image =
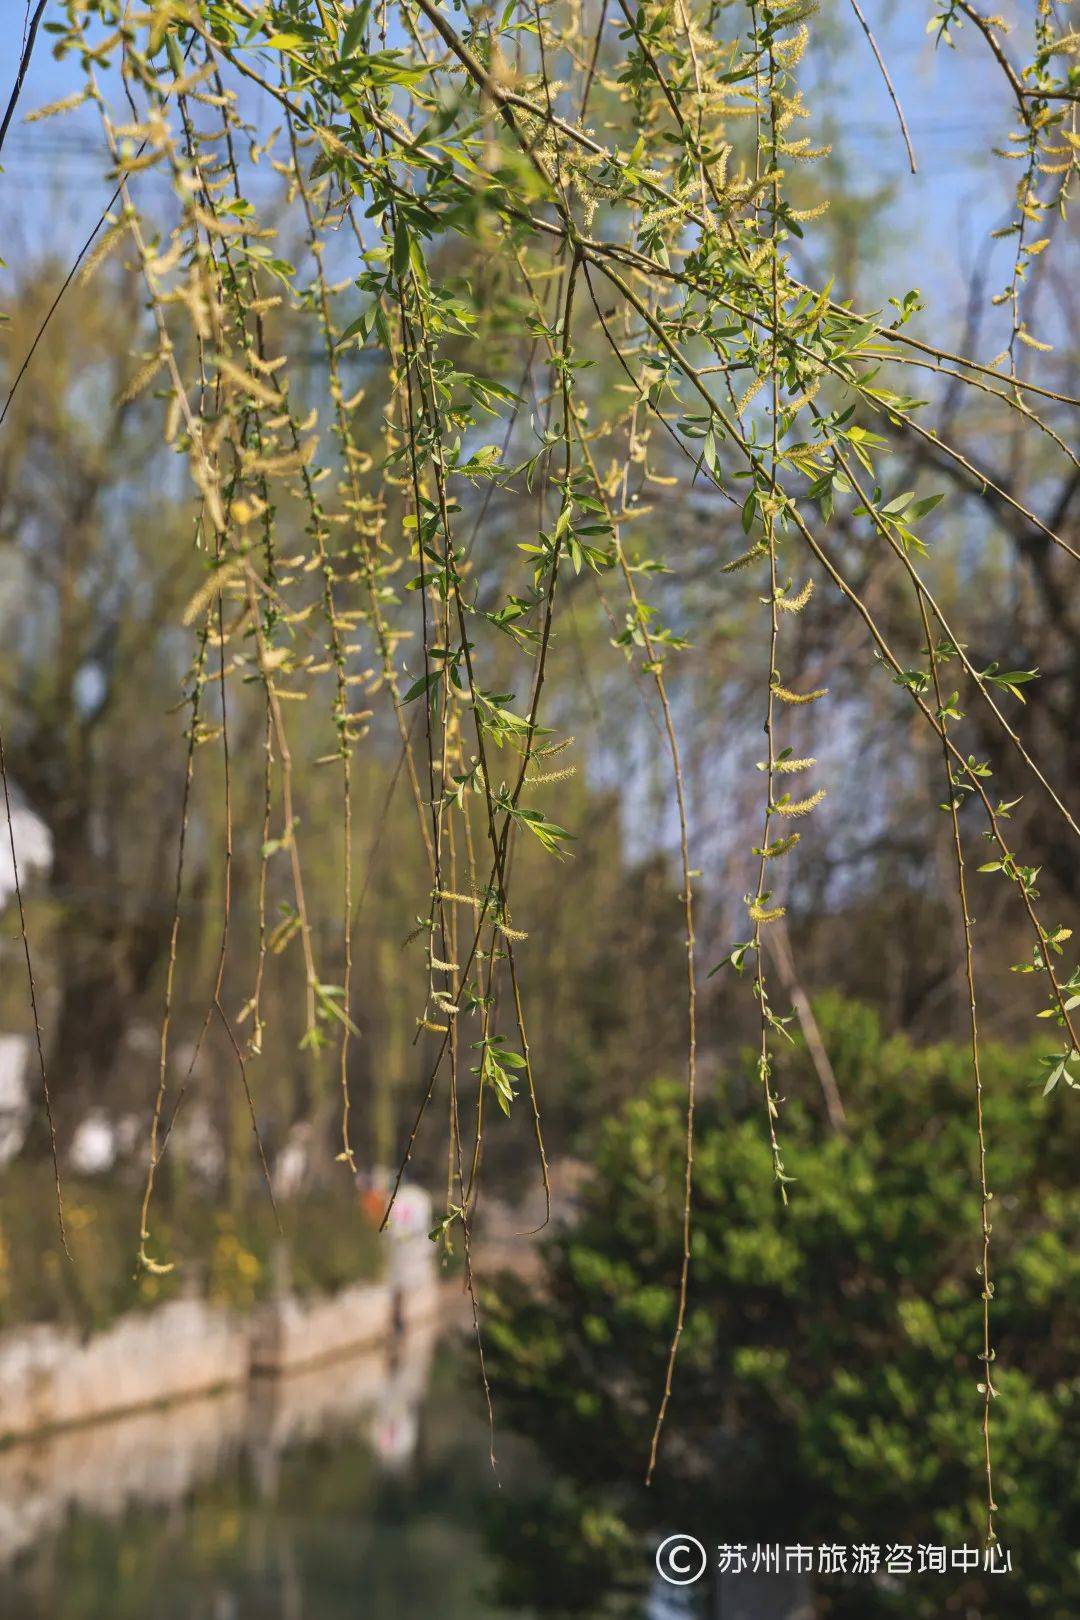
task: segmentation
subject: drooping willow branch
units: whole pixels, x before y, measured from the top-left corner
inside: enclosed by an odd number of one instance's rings
[[[1019,186],[1006,346],[990,364],[915,335],[913,294],[864,312],[794,274],[790,247],[826,206],[795,174],[825,153],[809,136],[799,68],[815,41],[811,5],[601,6],[591,39],[583,10],[524,0],[496,21],[483,9],[412,0],[373,15],[335,0],[154,4],[138,16],[110,0],[68,0],[60,50],[83,61],[85,96],[99,107],[123,212],[114,223],[146,285],[154,335],[147,376],[164,381],[167,441],[187,458],[209,542],[193,677],[176,893],[141,1245],[161,1142],[187,821],[208,635],[216,638],[224,751],[226,693],[252,680],[265,707],[251,1058],[262,1043],[265,953],[298,940],[312,1064],[334,1026],[343,1158],[352,1168],[364,1150],[349,1137],[349,1064],[354,1037],[353,753],[369,717],[351,706],[353,689],[386,703],[412,793],[427,894],[410,931],[423,945],[422,1007],[414,1028],[425,1077],[387,1199],[386,1220],[445,1074],[447,1187],[443,1239],[460,1227],[482,1369],[483,1345],[472,1236],[486,1133],[527,1111],[549,1214],[550,1172],[542,1133],[543,1053],[527,1030],[529,947],[513,906],[515,851],[523,839],[565,857],[571,835],[537,803],[563,773],[544,762],[571,742],[547,731],[570,569],[615,580],[626,597],[626,630],[612,639],[651,681],[670,772],[686,958],[687,1108],[674,1317],[648,1463],[656,1466],[691,1290],[694,1125],[698,1078],[694,822],[677,732],[675,682],[694,678],[683,625],[662,625],[648,579],[685,561],[664,535],[629,526],[661,456],[712,494],[707,567],[731,602],[764,605],[762,804],[744,938],[726,960],[752,969],[760,1035],[757,1062],[775,1181],[788,1196],[771,1071],[785,1025],[762,948],[784,909],[776,876],[798,866],[796,820],[818,810],[826,790],[787,791],[816,761],[786,742],[787,718],[815,717],[827,694],[801,678],[795,615],[831,591],[864,627],[874,656],[941,749],[948,789],[968,1000],[981,1204],[986,1534],[993,1540],[988,1175],[963,816],[970,801],[1018,898],[1061,1044],[1055,1073],[1073,1083],[1076,978],[1060,965],[1069,930],[1045,922],[1034,870],[1014,847],[985,763],[965,751],[964,716],[941,682],[953,660],[993,731],[1071,835],[1079,829],[1064,792],[1005,707],[1034,672],[979,668],[927,558],[926,523],[938,499],[891,492],[891,444],[913,444],[954,483],[1040,537],[1062,570],[1080,559],[1063,523],[1038,516],[1036,499],[920,420],[908,378],[937,377],[1006,413],[1052,461],[1077,466],[1064,416],[1078,401],[1022,372],[1043,345],[1028,329],[1020,292],[1030,266],[1053,246],[1030,229],[1067,199],[1077,153],[1070,42],[1042,7],[1022,68],[991,18],[947,0],[934,12],[944,45],[963,18],[982,35],[1018,109]],[[320,697],[341,775],[340,986],[322,981],[298,833],[305,780],[292,752],[285,698]],[[858,584],[851,552],[830,539],[839,510],[867,575],[900,589],[908,622],[880,624]],[[292,380],[292,335],[314,328],[322,395],[305,419]],[[374,431],[343,384],[347,354],[378,358]],[[267,936],[268,864],[279,849],[288,855],[292,898],[286,922]],[[174,214],[139,206],[139,175],[154,168],[171,182]],[[281,179],[275,212],[250,202],[246,176],[261,164]],[[273,158],[249,102],[284,124],[285,159]],[[530,419],[525,401],[539,353],[550,377]],[[296,637],[312,611],[319,652],[301,657]],[[471,1126],[464,1106],[467,1050],[477,1054]],[[121,111],[110,108],[108,63],[122,68]],[[221,957],[212,1005],[229,1033]],[[231,893],[233,803],[228,797],[224,860]],[[895,102],[885,55],[854,6]],[[288,231],[302,244],[304,270],[284,257]],[[280,507],[299,510],[300,541]]]

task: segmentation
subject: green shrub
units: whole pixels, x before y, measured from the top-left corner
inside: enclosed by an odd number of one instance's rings
[[[692,1273],[688,1318],[655,1484],[643,1490],[647,1444],[660,1391],[681,1245],[682,1124],[679,1086],[661,1083],[605,1128],[579,1223],[548,1243],[542,1284],[502,1281],[489,1332],[497,1415],[536,1441],[554,1476],[544,1495],[501,1516],[507,1595],[542,1588],[524,1573],[532,1556],[565,1557],[576,1601],[550,1597],[564,1612],[639,1613],[626,1571],[649,1572],[647,1534],[676,1526],[706,1542],[979,1543],[986,1514],[981,1445],[980,1245],[972,1083],[967,1053],[952,1044],[917,1049],[902,1037],[884,1038],[874,1013],[832,999],[819,1012],[850,1120],[849,1141],[828,1134],[806,1054],[794,1050],[778,1068],[784,1162],[796,1181],[786,1210],[776,1197],[761,1102],[737,1075],[705,1100],[699,1115]],[[818,1613],[831,1616],[1022,1617],[1062,1620],[1080,1613],[1078,1414],[1076,1115],[1068,1097],[1040,1099],[1036,1057],[988,1047],[984,1060],[992,1232],[993,1439],[999,1537],[1012,1554],[1013,1575],[906,1578],[894,1591],[867,1582],[818,1581]]]

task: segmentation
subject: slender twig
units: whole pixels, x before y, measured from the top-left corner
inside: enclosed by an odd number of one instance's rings
[[[0,150],[2,148],[19,99],[32,54],[39,26],[49,0],[39,0],[32,17],[12,90],[9,97],[0,127]]]
[[[894,87],[887,65],[871,28],[857,0],[849,0],[852,9],[867,39],[880,71],[896,113],[907,154],[911,173],[917,173],[917,162],[910,134],[902,106]]]
[[[990,1304],[994,1292],[990,1269],[990,1209],[992,1196],[988,1183],[980,1045],[977,1007],[972,924],[968,900],[965,859],[959,821],[960,791],[954,776],[949,752],[945,702],[940,679],[940,662],[928,614],[926,594],[919,589],[918,602],[941,729],[943,761],[962,928],[967,1009],[976,1120],[977,1168],[980,1201],[981,1257],[982,1350],[979,1357],[983,1364],[981,1426],[986,1484],[986,1542],[991,1547],[996,1541],[991,1434],[991,1404],[997,1393],[993,1384],[992,1367],[995,1357],[991,1343]]]

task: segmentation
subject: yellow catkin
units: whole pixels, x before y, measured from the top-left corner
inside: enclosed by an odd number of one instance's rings
[[[772,688],[774,695],[782,701],[791,705],[804,705],[812,703],[827,695],[828,688],[820,688],[804,694],[797,693],[779,684],[775,684]]]
[[[790,802],[775,806],[776,813],[789,817],[797,817],[807,815],[822,802],[826,795],[826,789],[819,789],[813,794],[803,800]]]
[[[752,921],[759,924],[767,924],[778,919],[784,915],[786,910],[785,906],[778,906],[764,909],[758,901],[753,901],[748,908],[749,916]]]
[[[794,596],[777,596],[776,605],[779,610],[790,613],[797,613],[807,604],[813,592],[814,587],[812,579],[808,579],[800,591]]]

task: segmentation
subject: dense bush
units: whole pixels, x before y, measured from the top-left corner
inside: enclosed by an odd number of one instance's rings
[[[917,1049],[902,1037],[885,1038],[873,1012],[833,1000],[820,1010],[851,1124],[848,1142],[827,1133],[806,1056],[793,1051],[778,1073],[785,1163],[796,1180],[787,1209],[777,1200],[763,1118],[740,1074],[717,1086],[702,1110],[696,1161],[694,1261],[687,1328],[656,1481],[647,1493],[642,1483],[678,1269],[683,1146],[673,1086],[661,1083],[606,1127],[579,1223],[550,1240],[541,1286],[504,1282],[491,1330],[496,1409],[502,1421],[534,1437],[555,1476],[541,1501],[510,1503],[501,1528],[507,1596],[552,1587],[551,1604],[567,1612],[640,1612],[626,1572],[648,1573],[647,1534],[677,1526],[707,1542],[978,1543],[982,1531],[980,1254],[972,1086],[966,1052],[950,1044]],[[1076,1123],[1056,1097],[1039,1100],[1037,1056],[990,1047],[985,1056],[986,1121],[993,1206],[994,1479],[1002,1544],[1012,1552],[1012,1576],[933,1575],[888,1586],[818,1579],[819,1614],[833,1616],[1028,1616],[1064,1620],[1080,1611],[1078,1440]],[[531,1561],[560,1557],[560,1582],[536,1581]]]

